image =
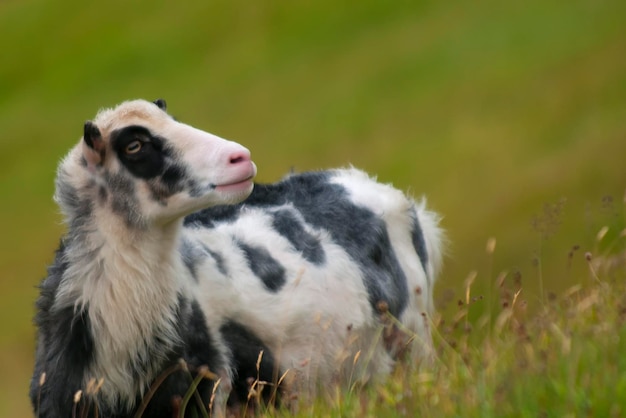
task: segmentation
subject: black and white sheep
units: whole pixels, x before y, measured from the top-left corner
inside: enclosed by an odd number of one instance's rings
[[[381,184],[354,168],[291,175],[274,185],[253,184],[256,168],[246,148],[174,120],[165,110],[165,102],[135,100],[99,112],[94,121],[85,122],[83,138],[59,165],[55,199],[65,216],[68,229],[42,284],[37,306],[38,343],[30,396],[38,417],[68,417],[81,412],[102,417],[149,416],[171,417],[194,379],[200,382],[188,409],[219,405],[246,401],[249,378],[273,381],[290,374],[289,385],[302,392],[351,379],[365,380],[388,373],[397,354],[409,345],[417,358],[432,345],[426,316],[432,311],[432,289],[442,256],[437,216],[392,187]],[[390,333],[387,315],[398,319]]]

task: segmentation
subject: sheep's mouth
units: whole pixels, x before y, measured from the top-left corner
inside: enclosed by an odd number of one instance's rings
[[[247,178],[233,182],[219,185],[215,185],[215,190],[220,192],[231,191],[239,191],[248,188],[252,183],[254,176],[255,175],[251,175],[247,177]]]
[[[222,192],[243,191],[248,189],[251,187],[253,178],[255,177],[257,171],[255,164],[250,160],[249,163],[243,167],[239,169],[237,175],[232,177],[232,181],[228,181],[219,185],[215,185],[214,189],[217,191]]]

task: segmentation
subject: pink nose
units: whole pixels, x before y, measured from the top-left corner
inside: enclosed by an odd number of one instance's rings
[[[239,151],[232,153],[229,157],[229,163],[233,165],[239,164],[241,163],[250,161],[250,152],[247,150],[241,150],[243,151]]]

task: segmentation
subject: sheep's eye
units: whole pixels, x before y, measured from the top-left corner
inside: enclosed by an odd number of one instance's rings
[[[134,154],[140,151],[142,147],[142,143],[138,140],[134,140],[127,145],[125,149],[125,153],[128,154]]]

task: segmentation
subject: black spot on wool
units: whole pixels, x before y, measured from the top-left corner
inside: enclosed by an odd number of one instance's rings
[[[273,219],[272,224],[275,230],[288,240],[294,249],[302,254],[303,258],[312,263],[319,265],[323,264],[326,260],[326,256],[319,239],[308,233],[305,229],[302,223],[298,220],[293,212],[285,209],[273,212]]]
[[[210,370],[216,373],[223,367],[219,353],[214,343],[213,337],[210,334],[206,322],[206,318],[197,301],[193,300],[190,303],[190,310],[187,318],[182,318],[187,325],[181,335],[185,349],[184,356],[188,363],[198,366],[204,365],[208,366]]]
[[[198,282],[197,272],[196,265],[200,260],[202,258],[203,254],[202,248],[198,248],[190,241],[186,239],[183,239],[179,249],[182,259],[185,265],[186,266],[195,282]]]
[[[105,204],[108,197],[108,193],[105,187],[104,186],[100,186],[99,188],[98,195],[99,203],[103,205],[104,204]]]
[[[203,243],[189,240],[191,239],[184,238],[179,248],[180,253],[183,261],[193,278],[195,282],[198,282],[198,272],[197,265],[209,256],[215,261],[216,269],[223,275],[228,276],[228,274],[223,257],[218,253],[210,249]]]
[[[228,271],[226,268],[224,259],[222,255],[208,248],[206,245],[202,244],[204,251],[208,254],[215,260],[216,266],[219,272],[225,276],[228,276]]]
[[[92,201],[88,198],[80,197],[86,193],[84,193],[73,188],[67,180],[67,173],[60,173],[59,178],[56,183],[56,195],[59,200],[66,211],[68,211],[69,223],[70,231],[77,231],[89,223],[92,217],[93,207]]]
[[[236,375],[233,382],[233,390],[229,398],[229,405],[245,405],[248,398],[250,378],[253,382],[257,379],[265,382],[276,383],[279,377],[279,372],[272,353],[252,331],[236,321],[229,320],[220,327],[220,332],[232,354]],[[262,393],[263,399],[267,402],[278,393],[276,385],[265,388]],[[263,352],[260,364],[257,370],[257,364],[261,350]]]
[[[68,264],[65,260],[65,247],[62,241],[53,263],[48,270],[48,277],[40,284],[40,295],[37,301],[37,313],[34,321],[39,328],[34,371],[30,387],[30,398],[37,417],[49,417],[72,416],[74,394],[82,387],[84,377],[83,373],[89,366],[93,358],[94,340],[92,334],[90,320],[87,309],[77,310],[73,306],[55,307],[56,294]],[[40,383],[43,373],[45,373],[45,382],[40,387]],[[85,407],[85,398],[76,406]]]
[[[243,250],[249,266],[253,273],[260,278],[263,283],[268,290],[275,292],[279,291],[286,281],[285,274],[285,269],[276,259],[275,260],[265,248],[249,245],[242,242],[237,242],[237,245]]]
[[[415,250],[419,258],[425,273],[426,273],[427,282],[430,284],[430,279],[427,268],[428,264],[428,254],[424,237],[419,221],[415,213],[413,213],[412,218],[413,225],[411,232],[412,242]]]
[[[188,190],[189,195],[192,197],[199,197],[205,194],[210,188],[206,187],[203,187],[197,183],[194,179],[188,177],[186,186],[184,188]]]
[[[237,205],[220,205],[204,209],[186,216],[184,220],[184,226],[189,227],[198,227],[213,228],[217,224],[224,222],[231,222],[235,220],[239,217],[241,206],[241,204]]]
[[[141,223],[141,216],[139,212],[139,204],[135,192],[135,183],[123,173],[111,174],[105,172],[104,177],[107,188],[110,192],[111,197],[110,202],[112,211],[124,219],[126,224],[131,227]]]

